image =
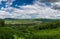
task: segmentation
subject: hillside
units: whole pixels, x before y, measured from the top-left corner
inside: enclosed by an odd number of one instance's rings
[[[0,39],[60,39],[60,33],[59,32],[60,32],[60,20],[56,20],[51,22],[42,22],[42,23],[39,23],[39,22],[34,22],[38,20],[34,20],[34,21],[33,20],[32,21],[31,20],[29,21],[29,20],[5,20],[6,23],[4,24],[4,26],[0,25]],[[13,24],[13,25],[11,23],[16,23],[16,22],[20,22],[21,24]],[[2,22],[4,21],[3,19]],[[10,23],[10,21],[12,22]],[[1,25],[2,23],[0,23]],[[24,23],[26,23],[25,25]],[[7,21],[9,21],[7,22]],[[24,22],[22,23],[22,22]],[[39,21],[40,21],[40,20]],[[9,22],[9,23],[8,22]],[[30,22],[30,23],[29,23]],[[8,23],[8,24],[7,24]],[[10,23],[10,24],[9,23]]]

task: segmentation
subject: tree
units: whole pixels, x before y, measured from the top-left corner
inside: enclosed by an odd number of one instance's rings
[[[5,25],[5,21],[2,19],[0,19],[0,26],[4,26]]]

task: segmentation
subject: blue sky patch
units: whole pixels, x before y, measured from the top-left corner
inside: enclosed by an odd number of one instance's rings
[[[15,0],[12,5],[13,7],[15,7],[15,8],[19,8],[18,6],[29,5],[29,4],[33,4],[34,0]],[[17,5],[17,6],[16,6]]]

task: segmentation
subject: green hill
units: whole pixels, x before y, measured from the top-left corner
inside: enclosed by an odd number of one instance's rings
[[[3,24],[4,23],[4,21],[6,22],[6,23],[4,24],[4,26],[0,25],[0,39],[60,39],[60,20],[51,21],[51,22],[43,22],[41,23],[39,22],[40,20],[38,21],[36,19],[35,20],[3,20],[3,21],[0,21],[1,23],[0,24]],[[11,23],[19,22],[19,24],[11,24]],[[11,21],[11,23],[9,24],[9,21]],[[25,22],[26,24],[24,24]],[[22,22],[24,22],[22,23]],[[7,22],[8,21],[8,22]],[[37,22],[36,22],[37,21]],[[7,23],[8,23],[8,24]],[[20,23],[21,23],[21,24]]]

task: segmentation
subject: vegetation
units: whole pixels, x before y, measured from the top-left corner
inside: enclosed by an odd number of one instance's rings
[[[4,26],[5,25],[5,21],[2,19],[0,19],[0,26]]]
[[[29,20],[28,18],[27,20],[2,20],[2,19],[0,20],[0,39],[60,39],[60,20],[54,20],[54,21],[49,20],[49,21],[45,21],[46,19],[43,21],[41,19],[40,20],[39,19],[32,19],[32,20],[31,19]],[[49,21],[51,21],[50,23]],[[40,21],[41,20],[41,21]]]

